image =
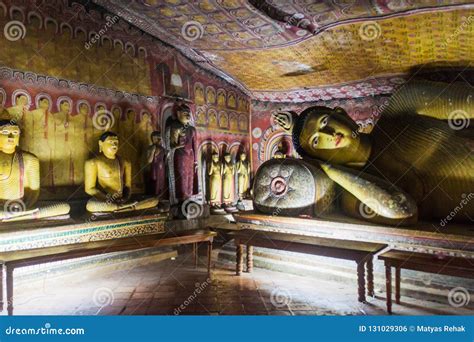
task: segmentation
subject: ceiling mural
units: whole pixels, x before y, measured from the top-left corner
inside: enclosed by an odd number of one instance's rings
[[[158,0],[111,1],[93,0],[99,5],[129,21],[146,32],[178,48],[187,56],[202,66],[215,70],[257,99],[273,101],[304,101],[323,100],[345,96],[350,98],[391,92],[403,77],[408,77],[413,68],[420,65],[464,66],[473,60],[472,35],[474,16],[474,5],[466,1],[358,0],[309,1],[299,0],[290,1],[276,0],[259,1],[253,0],[206,0],[202,1]]]

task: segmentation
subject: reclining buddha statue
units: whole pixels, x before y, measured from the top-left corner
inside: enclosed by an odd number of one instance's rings
[[[70,208],[69,204],[65,203],[59,203],[41,207],[35,206],[40,193],[40,166],[39,159],[34,155],[28,152],[18,149],[21,131],[19,126],[13,120],[0,120],[0,222],[5,222],[25,220],[31,220],[57,217],[69,214]]]
[[[139,201],[130,201],[131,196],[132,176],[132,170],[130,161],[124,160],[117,155],[119,144],[119,138],[114,132],[104,132],[99,139],[99,149],[100,155],[85,162],[85,192],[93,197],[88,202],[86,206],[87,211],[95,214],[108,213],[116,213],[147,209],[156,207],[159,202],[157,198],[150,198]]]
[[[274,119],[286,130],[291,131],[294,146],[302,159],[274,159],[266,162],[258,169],[254,185],[254,205],[260,212],[291,216],[308,215],[321,216],[335,210],[354,217],[382,224],[403,225],[413,224],[419,220],[446,219],[450,221],[467,221],[474,218],[474,135],[468,126],[473,117],[474,109],[474,93],[471,88],[460,83],[448,84],[424,81],[417,81],[406,84],[393,95],[371,132],[367,134],[359,133],[357,124],[341,108],[313,107],[307,108],[297,117],[292,113],[274,113]]]

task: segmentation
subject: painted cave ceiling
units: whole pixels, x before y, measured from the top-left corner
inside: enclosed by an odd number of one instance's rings
[[[403,83],[416,68],[428,65],[432,67],[467,67],[474,59],[473,39],[474,2],[458,0],[443,1],[435,0],[336,0],[329,1],[291,0],[211,0],[197,1],[175,0],[92,0],[97,4],[128,21],[144,31],[175,47],[198,64],[213,71],[241,88],[256,99],[276,101],[309,101],[341,97],[357,97],[391,92],[396,85]]]

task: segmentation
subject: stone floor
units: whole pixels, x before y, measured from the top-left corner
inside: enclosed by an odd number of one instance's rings
[[[176,259],[157,262],[142,266],[107,272],[99,269],[93,271],[71,272],[60,277],[49,278],[46,273],[39,281],[29,282],[18,282],[15,286],[15,315],[210,315],[385,315],[384,293],[376,294],[376,298],[369,298],[367,303],[359,303],[356,298],[356,284],[332,282],[258,269],[251,274],[246,273],[240,277],[235,276],[232,268],[224,266],[215,267],[209,280],[204,267],[205,257],[201,259],[202,263],[198,269],[192,268],[190,253],[180,254]],[[471,315],[473,311],[466,308],[455,308],[449,305],[447,298],[444,304],[401,297],[404,305],[394,305],[394,313],[406,315],[453,314]]]

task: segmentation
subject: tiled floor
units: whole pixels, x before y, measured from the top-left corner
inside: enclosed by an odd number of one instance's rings
[[[385,303],[383,293],[364,304],[357,302],[355,284],[324,281],[281,273],[255,269],[254,273],[237,277],[231,268],[220,267],[213,270],[210,281],[207,277],[204,266],[197,269],[192,268],[189,254],[184,254],[173,260],[158,262],[139,267],[105,273],[99,269],[95,271],[75,272],[62,277],[49,279],[46,275],[41,281],[33,283],[20,283],[15,286],[15,315],[33,314],[54,315],[64,314],[93,315],[172,315],[176,314],[189,315],[338,315],[385,315]],[[474,314],[471,310],[464,308],[453,308],[447,303],[438,303],[402,298],[404,305],[394,305],[394,312],[398,314],[420,315],[425,314]]]

